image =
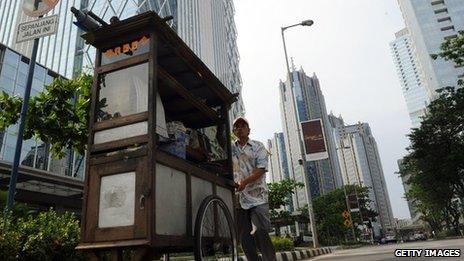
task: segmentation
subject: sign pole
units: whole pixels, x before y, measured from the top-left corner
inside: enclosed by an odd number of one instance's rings
[[[17,43],[20,42],[34,39],[32,51],[29,64],[26,86],[20,117],[20,122],[15,150],[14,160],[12,168],[8,190],[7,201],[4,214],[7,216],[12,208],[14,203],[14,198],[17,184],[19,163],[22,149],[24,132],[27,113],[29,105],[29,101],[31,90],[38,49],[39,39],[42,37],[56,33],[58,15],[53,16],[41,19],[44,15],[55,7],[59,0],[54,0],[40,1],[41,5],[35,0],[23,0],[22,7],[24,13],[30,17],[38,17],[39,19],[19,25],[16,33],[17,37]],[[32,24],[36,21],[36,25]],[[24,31],[23,34],[19,32]]]
[[[28,109],[29,105],[29,99],[31,91],[33,76],[35,67],[39,41],[40,38],[36,38],[33,43],[32,54],[30,60],[27,78],[25,94],[24,95],[20,118],[20,123],[19,127],[17,140],[16,144],[14,160],[11,173],[8,191],[7,202],[5,210],[5,215],[8,215],[9,211],[13,207],[16,186],[18,175],[18,170],[22,147],[23,141],[23,136],[25,127],[25,123]]]

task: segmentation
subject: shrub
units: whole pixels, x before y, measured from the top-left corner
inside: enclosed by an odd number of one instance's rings
[[[19,218],[16,220],[10,217],[6,218],[0,217],[0,224],[2,227],[0,234],[0,255],[5,260],[84,260],[84,256],[79,252],[74,249],[80,241],[80,230],[78,221],[72,213],[67,213],[59,214],[53,210],[39,213],[38,215],[31,215],[26,218]]]
[[[292,240],[287,238],[279,237],[271,237],[272,242],[275,247],[276,251],[290,251],[294,249],[294,244]]]
[[[12,218],[3,218],[3,215],[1,215],[0,220],[0,256],[3,258],[1,259],[6,261],[13,260],[17,260],[20,252],[21,247],[20,242],[20,233],[18,232],[16,224],[12,220]]]

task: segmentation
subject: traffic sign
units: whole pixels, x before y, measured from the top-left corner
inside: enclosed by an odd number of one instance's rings
[[[345,228],[346,227],[352,227],[352,222],[351,221],[347,219],[347,220],[344,221]]]
[[[17,34],[16,43],[18,43],[38,38],[57,33],[56,32],[58,27],[58,21],[59,15],[54,15],[43,18],[40,18],[32,21],[23,23],[18,26]]]
[[[54,8],[59,1],[60,0],[23,0],[22,8],[24,12],[27,16],[34,17],[38,17],[43,15],[47,13]]]
[[[349,218],[350,214],[347,210],[346,210],[342,212],[342,216],[346,219]]]

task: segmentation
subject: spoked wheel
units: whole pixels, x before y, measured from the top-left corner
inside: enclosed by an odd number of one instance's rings
[[[232,217],[226,205],[219,197],[212,195],[204,199],[198,212],[195,223],[195,260],[237,260],[236,237]]]

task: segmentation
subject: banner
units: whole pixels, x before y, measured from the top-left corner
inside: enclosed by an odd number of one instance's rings
[[[326,159],[328,158],[328,154],[327,149],[325,137],[323,129],[322,120],[320,119],[317,119],[308,121],[301,123],[301,127],[302,131],[306,156],[306,160],[311,161]]]

